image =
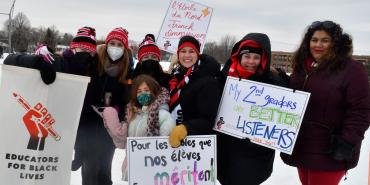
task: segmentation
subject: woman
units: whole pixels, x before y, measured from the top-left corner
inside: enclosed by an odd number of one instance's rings
[[[272,173],[274,157],[274,150],[253,143],[248,139],[240,139],[224,134],[220,133],[218,139],[218,170],[218,178],[222,185],[255,185],[260,184],[268,178]],[[225,84],[226,78],[228,76],[251,80],[269,84],[285,86],[285,84],[278,76],[274,76],[270,71],[271,59],[271,49],[269,37],[262,33],[249,33],[242,39],[233,46],[231,57],[226,63],[222,71],[223,77],[223,84]]]
[[[178,147],[183,139],[188,135],[196,135],[209,134],[213,133],[212,128],[214,123],[221,94],[219,84],[216,78],[219,74],[220,70],[220,64],[212,57],[206,55],[200,54],[200,45],[197,39],[191,36],[184,36],[179,41],[177,53],[179,61],[179,66],[173,71],[170,83],[170,111],[172,116],[176,121],[177,126],[172,131],[169,138],[169,142],[172,147]]]
[[[282,159],[286,164],[297,167],[300,180],[303,185],[337,185],[348,170],[355,167],[358,163],[361,144],[364,137],[364,133],[369,126],[369,84],[366,71],[360,62],[355,62],[352,58],[352,40],[350,36],[343,32],[340,25],[331,21],[316,21],[309,26],[300,45],[293,58],[293,72],[291,76],[289,86],[294,89],[310,92],[311,95],[292,155],[281,154]]]
[[[146,36],[146,37],[143,41],[139,46],[138,55],[138,60],[139,60],[134,71],[134,77],[138,76],[142,74],[146,74],[152,76],[161,86],[166,88],[169,89],[169,82],[170,78],[171,78],[169,74],[163,72],[163,70],[160,64],[161,56],[160,50],[156,44],[154,42],[150,36]]]
[[[131,91],[131,98],[126,110],[125,121],[119,122],[117,111],[111,107],[105,109],[103,113],[105,127],[106,127],[114,142],[117,147],[122,149],[126,149],[127,137],[143,137],[164,136],[168,136],[170,132],[175,126],[175,122],[168,111],[168,104],[167,104],[169,97],[168,91],[159,85],[157,81],[150,76],[146,75],[140,75],[134,79]],[[128,180],[127,158],[126,157],[122,166],[122,179],[126,181]],[[151,107],[157,107],[154,109]]]
[[[83,27],[78,29],[76,36],[73,39],[70,45],[70,49],[65,50],[62,54],[62,57],[59,57],[53,54],[51,49],[46,45],[40,45],[36,50],[36,55],[20,54],[14,54],[10,55],[5,59],[4,64],[12,65],[36,69],[40,71],[42,80],[46,84],[50,84],[54,82],[56,78],[56,72],[60,72],[79,75],[88,75],[88,71],[90,67],[94,62],[96,54],[96,48],[95,29],[90,27]]]
[[[79,166],[79,160],[82,165],[82,185],[111,185],[111,166],[114,153],[115,147],[111,138],[107,132],[103,124],[102,111],[105,107],[113,107],[117,108],[119,115],[123,115],[129,97],[128,86],[131,82],[129,70],[129,65],[128,32],[122,28],[116,28],[109,33],[104,44],[98,46],[97,51],[99,60],[95,62],[90,71],[91,82],[89,83],[84,102],[84,106],[81,115],[75,149],[76,154],[73,169],[76,170]]]

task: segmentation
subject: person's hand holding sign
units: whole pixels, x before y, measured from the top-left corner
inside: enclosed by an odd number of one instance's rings
[[[181,145],[181,141],[186,138],[187,134],[187,130],[184,124],[179,124],[181,125],[178,125],[174,128],[173,129],[169,137],[169,142],[171,146],[175,148],[180,146]]]

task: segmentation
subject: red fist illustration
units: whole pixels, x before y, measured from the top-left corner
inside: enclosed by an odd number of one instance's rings
[[[27,147],[28,149],[37,150],[43,150],[44,148],[45,143],[45,139],[48,135],[50,133],[49,129],[53,131],[51,126],[55,123],[55,121],[52,117],[50,113],[48,113],[48,110],[40,103],[36,105],[25,114],[23,118],[23,121],[30,135],[30,139]],[[51,134],[55,133],[56,132],[52,132]]]

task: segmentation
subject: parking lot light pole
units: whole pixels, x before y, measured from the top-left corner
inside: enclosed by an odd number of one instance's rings
[[[11,37],[12,29],[12,19],[14,8],[15,0],[13,0],[13,2],[10,10],[9,13],[0,13],[0,14],[4,15],[8,15],[9,16],[8,21],[8,52],[11,53],[12,53]]]

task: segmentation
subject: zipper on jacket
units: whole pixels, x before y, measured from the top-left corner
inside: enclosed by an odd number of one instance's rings
[[[306,73],[304,82],[302,88],[302,90],[305,90],[306,85],[309,78],[312,74],[314,72],[312,72],[308,74]]]
[[[310,73],[308,73],[306,68],[304,69],[306,76],[305,74],[305,78],[302,88],[302,90],[305,90],[305,88],[309,79],[312,75],[314,73],[317,71],[318,65],[315,65]]]

